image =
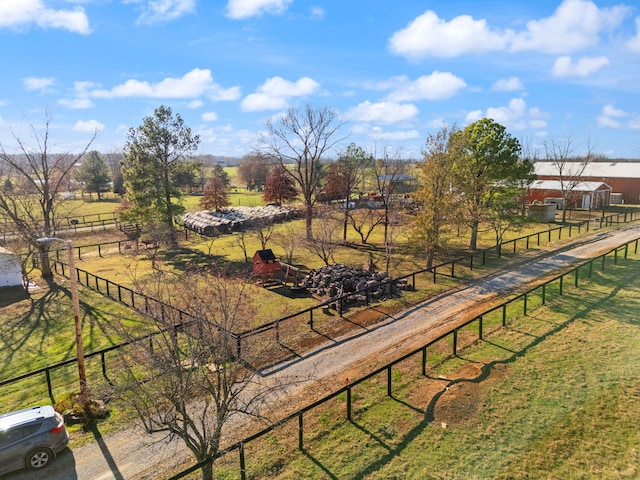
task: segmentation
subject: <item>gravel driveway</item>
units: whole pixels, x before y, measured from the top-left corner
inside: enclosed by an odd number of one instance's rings
[[[398,314],[368,330],[355,332],[351,337],[336,340],[303,356],[276,366],[265,372],[261,381],[290,384],[292,379],[299,379],[277,398],[273,398],[270,406],[281,418],[295,410],[342,387],[348,378],[357,378],[367,372],[384,365],[404,354],[419,348],[452,327],[456,322],[461,323],[499,302],[504,295],[531,286],[573,264],[587,260],[640,237],[640,224],[557,243],[555,253],[519,264],[518,268],[491,276],[424,302]],[[164,469],[191,461],[190,453],[177,441],[166,443],[161,436],[150,436],[135,428],[128,428],[104,438],[96,433],[96,441],[72,450],[66,449],[45,471],[38,473],[22,471],[7,475],[6,479],[89,480],[162,478]]]

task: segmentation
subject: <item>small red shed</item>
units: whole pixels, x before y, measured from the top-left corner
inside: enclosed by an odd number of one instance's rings
[[[282,272],[282,265],[276,258],[271,249],[257,250],[252,258],[253,260],[253,273],[255,276],[270,277],[275,277],[276,273]]]

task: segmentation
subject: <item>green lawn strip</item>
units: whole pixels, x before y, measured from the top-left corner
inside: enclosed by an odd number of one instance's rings
[[[29,299],[4,307],[0,311],[0,379],[5,380],[67,360],[77,358],[72,306],[67,280],[57,287],[50,289],[44,283],[42,289],[32,292]],[[120,343],[121,339],[114,327],[125,328],[135,331],[141,330],[139,316],[131,310],[81,286],[80,291],[81,319],[83,327],[83,346],[86,354]],[[45,375],[41,375],[0,388],[0,402],[6,411],[11,406],[25,406],[25,401],[32,405],[48,397]],[[68,387],[77,388],[77,367],[74,362],[71,366],[50,373],[55,392],[68,391]],[[102,379],[100,356],[87,359],[87,373],[89,378]]]
[[[434,366],[436,355],[430,355],[430,380],[419,376],[418,359],[405,361],[394,376],[394,398],[387,398],[385,377],[370,380],[354,388],[353,422],[346,422],[344,400],[305,415],[305,453],[297,451],[297,431],[289,426],[286,434],[274,433],[268,444],[247,445],[247,466],[250,478],[365,478],[369,479],[416,478],[638,478],[638,460],[640,401],[640,321],[637,313],[640,307],[640,289],[636,281],[640,268],[640,261],[629,259],[602,272],[594,271],[592,281],[583,280],[579,289],[565,285],[564,297],[547,298],[547,304],[525,316],[510,320],[508,326],[461,352],[457,358]],[[451,385],[475,385],[480,389],[474,404],[478,411],[466,421],[442,428],[437,409],[443,407],[447,393],[423,394],[440,376],[458,382]],[[458,373],[467,365],[492,365],[489,376],[476,381]],[[238,478],[233,458],[220,462],[219,478]],[[436,412],[434,421],[425,420],[425,412]]]

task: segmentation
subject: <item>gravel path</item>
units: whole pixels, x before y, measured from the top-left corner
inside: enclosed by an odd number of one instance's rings
[[[338,339],[306,355],[278,365],[265,372],[261,380],[271,384],[291,384],[278,398],[273,398],[270,407],[281,419],[301,406],[341,388],[349,378],[356,378],[367,372],[384,365],[404,354],[419,348],[449,329],[456,323],[461,323],[500,302],[504,295],[526,288],[577,263],[593,258],[640,236],[640,225],[633,225],[557,244],[556,253],[522,263],[515,269],[494,275],[429,300],[391,317],[386,321],[366,331],[362,330],[346,338]],[[37,474],[23,471],[7,475],[6,479],[91,480],[162,478],[164,468],[179,465],[191,458],[189,452],[177,441],[166,443],[161,436],[150,436],[134,428],[127,428],[107,437],[97,436],[96,441],[72,450],[66,449],[46,471]],[[299,381],[292,384],[292,378]]]

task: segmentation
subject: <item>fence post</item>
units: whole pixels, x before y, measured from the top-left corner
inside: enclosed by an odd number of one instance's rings
[[[618,262],[618,249],[617,247],[614,251],[614,266],[617,266]]]
[[[603,254],[602,257],[602,271],[606,270],[605,269],[605,264],[606,254]]]
[[[314,309],[313,308],[309,310],[309,319],[308,324],[310,325],[310,329],[313,330],[314,328],[314,322],[313,313]]]
[[[483,315],[480,315],[478,318],[478,334],[479,340],[482,340],[483,338]]]
[[[435,285],[436,281],[436,273],[437,267],[433,267],[433,282]]]
[[[392,395],[392,367],[390,364],[387,369],[387,394],[390,398]]]
[[[425,376],[426,376],[427,356],[427,347],[425,346],[422,350],[422,358],[421,367],[422,375]]]
[[[482,265],[485,266],[486,262],[486,250],[483,250],[482,255]]]
[[[579,267],[575,269],[575,276],[574,285],[577,289],[579,282]]]
[[[246,480],[246,472],[245,455],[244,444],[242,441],[239,446],[239,457],[241,480]]]
[[[352,417],[352,397],[351,386],[347,386],[346,396],[346,400],[347,406],[346,404],[347,410],[347,420],[351,421]]]
[[[527,316],[527,303],[528,297],[527,293],[524,293],[524,309],[523,307],[524,312],[524,316]]]
[[[559,282],[559,295],[562,296],[563,294],[563,283],[564,275],[560,277]]]
[[[629,244],[627,244],[629,243],[625,244],[624,257],[625,261],[628,257],[628,250]]]
[[[502,325],[503,327],[506,326],[507,310],[507,304],[505,303],[502,308]]]
[[[51,380],[50,374],[50,370],[47,368],[45,371],[45,373],[47,385],[49,396],[52,401],[53,404],[55,400],[53,394]]]
[[[514,254],[517,253],[517,239],[514,239],[513,244],[513,252]]]
[[[529,234],[526,238],[526,248],[528,251],[529,247],[530,238]]]
[[[457,356],[457,338],[458,330],[456,329],[452,331],[453,337],[453,355],[456,356]]]
[[[303,441],[303,416],[302,411],[298,416],[298,446],[299,450],[304,450]]]
[[[470,255],[470,269],[472,272],[473,268],[473,263],[474,255],[472,255],[474,254]]]
[[[107,378],[106,367],[106,362],[105,353],[103,350],[101,353],[101,361],[102,371],[103,377]]]
[[[542,285],[542,305],[545,305],[546,299],[546,283]]]
[[[454,270],[455,264],[455,260],[451,262],[451,277],[454,278],[455,278]]]

